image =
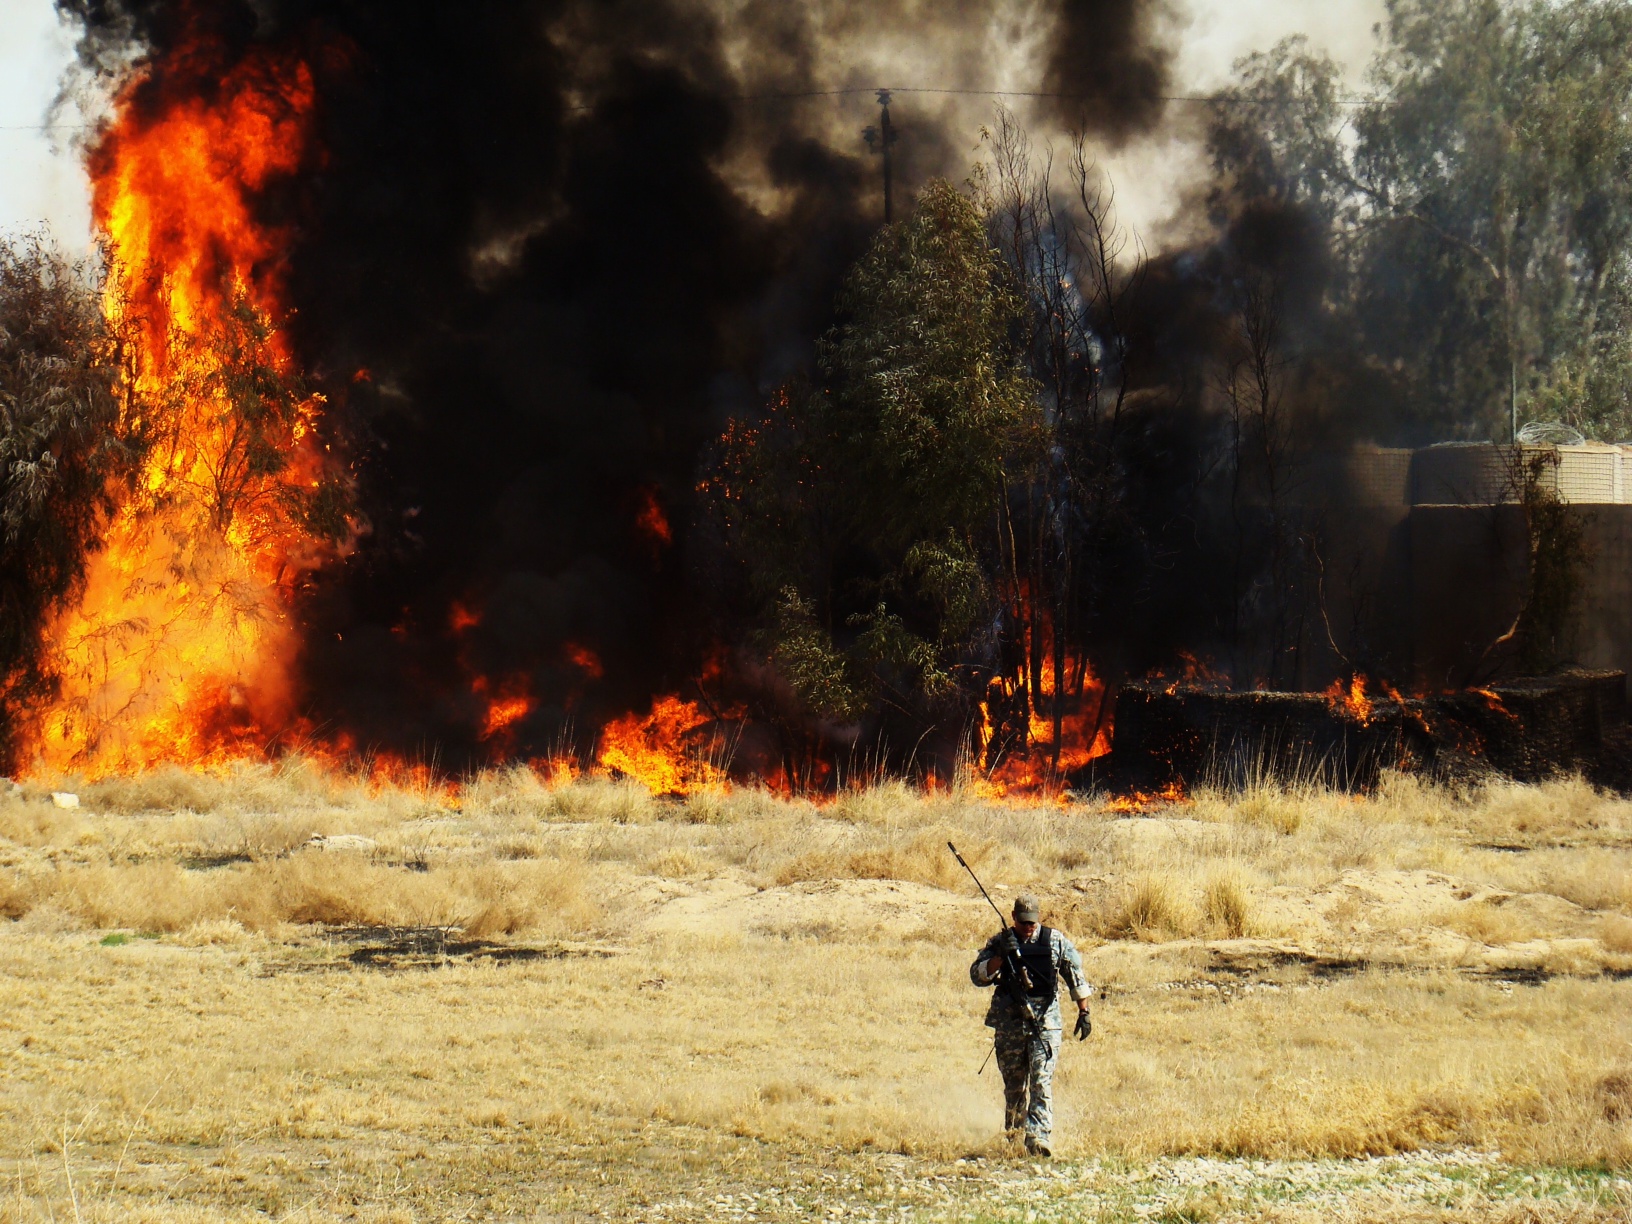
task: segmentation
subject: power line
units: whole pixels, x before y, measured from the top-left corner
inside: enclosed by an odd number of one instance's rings
[[[991,97],[1018,97],[1090,102],[1105,100],[1104,96],[1061,92],[923,87],[890,87],[889,93]],[[839,89],[773,92],[725,96],[721,101],[736,103],[809,99],[879,93],[878,87],[852,87]],[[1226,94],[1188,95],[1150,94],[1140,96],[1141,100],[1178,103],[1221,104],[1248,100]],[[99,126],[87,123],[58,123],[52,124],[0,125],[0,131],[25,131],[80,130]],[[1335,101],[1342,106],[1394,105],[1389,100],[1361,95],[1344,95]],[[596,109],[596,104],[581,104],[563,108],[569,112],[583,112]]]
[[[883,91],[894,94],[916,94],[1040,98],[1090,102],[1105,100],[1104,96],[1061,92],[948,88],[922,87],[891,87]],[[840,89],[776,92],[726,96],[720,100],[728,102],[749,102],[805,99],[879,93],[879,87],[851,87]],[[1228,94],[1186,95],[1152,94],[1141,96],[1144,100],[1181,103],[1218,104],[1249,101],[1245,98]],[[1388,99],[1352,94],[1336,98],[1337,105],[1353,107],[1396,104]],[[595,103],[564,108],[570,112],[581,112],[595,109]]]

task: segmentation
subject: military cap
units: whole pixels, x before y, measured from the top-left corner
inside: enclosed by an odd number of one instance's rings
[[[1020,893],[1015,900],[1013,910],[1013,916],[1017,921],[1026,922],[1036,922],[1040,920],[1040,907],[1039,902],[1035,895],[1028,893]]]

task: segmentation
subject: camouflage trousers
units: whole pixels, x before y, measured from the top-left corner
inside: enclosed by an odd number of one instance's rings
[[[1060,1048],[1061,1034],[1058,1030],[1047,1030],[1041,1040],[1035,1037],[1028,1027],[1001,1025],[995,1030],[995,1059],[1003,1079],[1005,1098],[1005,1129],[1011,1132],[1023,1128],[1027,1135],[1041,1142],[1050,1141],[1052,1129],[1052,1080]]]

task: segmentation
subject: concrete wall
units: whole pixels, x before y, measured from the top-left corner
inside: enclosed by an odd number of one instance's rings
[[[1415,506],[1409,513],[1410,581],[1409,599],[1412,610],[1412,671],[1418,682],[1433,688],[1485,682],[1511,662],[1493,643],[1510,628],[1521,606],[1527,575],[1528,543],[1523,511],[1515,505],[1492,506]],[[1632,670],[1632,505],[1596,504],[1568,506],[1568,512],[1581,528],[1587,556],[1571,644],[1571,662],[1592,669]]]
[[[1491,654],[1492,645],[1511,627],[1521,605],[1528,566],[1528,538],[1523,511],[1515,505],[1430,505],[1413,507],[1409,513],[1410,593],[1412,628],[1411,671],[1416,682],[1432,690],[1488,682],[1505,660],[1502,653]]]
[[[1632,670],[1632,586],[1632,505],[1596,505],[1579,509],[1587,555],[1586,567],[1587,575],[1576,632],[1575,651],[1582,665],[1593,668]]]
[[[1513,501],[1509,447],[1470,442],[1411,450],[1371,447],[1312,457],[1298,497],[1319,547],[1324,575],[1324,616],[1309,637],[1312,676],[1357,668],[1401,676],[1434,690],[1512,674],[1511,654],[1491,647],[1512,625],[1525,591],[1528,548],[1523,512]],[[1589,445],[1555,448],[1560,460],[1549,477],[1583,532],[1587,556],[1570,660],[1586,668],[1632,671],[1632,473],[1632,446]],[[1327,648],[1327,627],[1338,650]]]

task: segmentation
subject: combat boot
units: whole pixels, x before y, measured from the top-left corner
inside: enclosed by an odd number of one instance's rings
[[[1025,1138],[1025,1148],[1031,1155],[1043,1158],[1051,1158],[1052,1152],[1048,1141],[1028,1134]]]

